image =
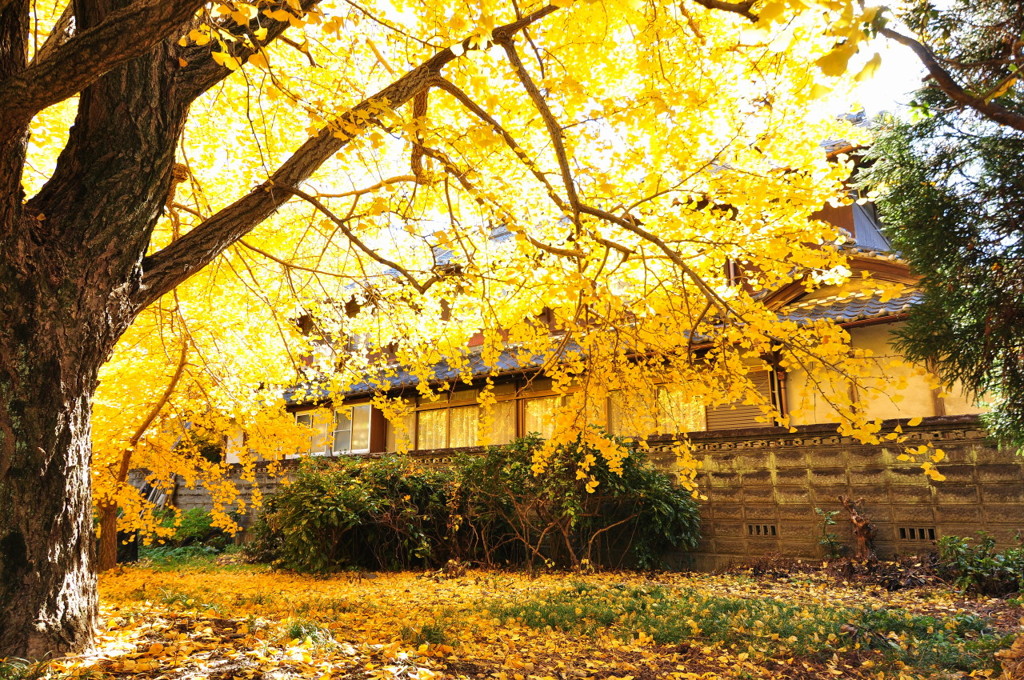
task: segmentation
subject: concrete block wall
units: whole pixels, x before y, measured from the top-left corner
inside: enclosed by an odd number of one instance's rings
[[[800,426],[794,434],[779,427],[691,433],[694,454],[704,464],[697,480],[707,500],[701,503],[702,539],[698,551],[680,556],[679,565],[700,569],[713,569],[770,556],[815,560],[823,559],[821,518],[814,509],[841,510],[831,530],[845,546],[854,545],[850,524],[837,498],[841,495],[863,500],[862,509],[878,529],[875,544],[879,557],[925,553],[933,549],[935,540],[946,535],[972,536],[984,529],[1005,546],[1014,545],[1017,532],[1024,534],[1024,459],[987,442],[976,415],[928,418],[917,428],[904,427],[913,446],[930,441],[945,452],[946,458],[936,466],[948,479],[936,483],[925,476],[918,463],[897,461],[900,450],[896,445],[863,445],[837,434],[833,424]],[[206,490],[179,488],[173,502],[182,509],[211,506]],[[451,463],[453,450],[439,450],[413,453],[422,465],[435,466]],[[654,462],[668,470],[673,466],[667,438],[652,440]],[[256,483],[264,495],[274,494],[284,478],[269,475],[260,467]],[[237,481],[245,499],[251,496],[251,482]],[[293,460],[280,463],[286,475],[298,462]],[[896,426],[899,421],[888,421],[883,432]]]
[[[938,538],[949,535],[972,536],[984,529],[1005,546],[1014,545],[1017,532],[1024,534],[1024,459],[988,443],[975,416],[928,418],[917,428],[907,428],[912,446],[931,441],[947,455],[936,467],[947,477],[945,481],[935,482],[924,476],[919,463],[896,460],[901,451],[894,445],[863,445],[837,434],[831,425],[802,426],[794,433],[775,428],[693,434],[694,455],[704,463],[698,481],[707,500],[701,503],[702,540],[697,552],[683,556],[683,564],[708,570],[772,555],[813,560],[822,558],[822,520],[814,509],[841,510],[831,530],[845,546],[854,545],[850,523],[837,498],[842,495],[864,500],[860,506],[877,528],[876,551],[881,558],[929,552]],[[886,429],[894,427],[898,421],[890,421]],[[663,454],[660,462],[670,466]]]
[[[261,494],[266,497],[274,494],[297,466],[298,460],[286,460],[277,462],[277,467],[282,474],[269,474],[265,464],[257,464],[255,485],[252,481],[242,479],[237,473],[232,479],[245,503],[248,514],[252,512],[251,501],[254,489],[258,489]],[[170,504],[182,510],[187,510],[197,508],[208,510],[212,509],[212,500],[208,491],[202,485],[192,488],[179,483],[170,499]],[[237,509],[229,506],[228,511]]]

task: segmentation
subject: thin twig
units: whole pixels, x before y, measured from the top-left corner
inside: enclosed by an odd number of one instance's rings
[[[573,222],[579,228],[579,200],[568,159],[564,143],[564,133],[547,104],[546,100],[524,66],[511,38],[500,43],[504,49],[517,76],[529,95],[544,122],[555,150],[556,155],[561,172],[569,203],[573,210]]]
[[[352,276],[308,267],[289,262],[275,256],[270,253],[250,244],[243,239],[239,239],[238,243],[246,248],[271,260],[283,266],[288,269],[294,269],[316,274],[345,279],[352,279]]]
[[[408,182],[419,183],[419,180],[413,175],[400,175],[383,180],[369,187],[362,189],[358,189],[346,192],[336,193],[329,193],[317,192],[317,197],[322,198],[339,198],[353,196],[359,196],[376,191],[387,186],[399,183]]]
[[[659,248],[678,267],[689,277],[705,296],[723,315],[727,315],[730,310],[728,305],[683,259],[679,254],[660,238],[639,226],[633,219],[625,219],[606,211],[582,204],[579,209],[583,214],[588,214],[613,223],[641,237]]]
[[[398,272],[421,294],[425,293],[440,278],[436,275],[421,283],[407,270],[399,264],[378,254],[375,250],[366,245],[348,226],[345,219],[338,217],[325,205],[315,197],[295,187],[276,185],[274,187],[287,191],[309,203],[333,222],[342,231],[352,244],[373,260]]]

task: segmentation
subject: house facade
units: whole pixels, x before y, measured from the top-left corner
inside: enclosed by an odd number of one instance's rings
[[[864,510],[878,528],[877,547],[882,556],[926,551],[943,534],[969,535],[984,527],[1007,545],[1024,525],[1024,459],[986,443],[977,415],[982,411],[960,390],[937,388],[921,368],[899,363],[893,335],[918,299],[917,278],[889,247],[868,206],[855,205],[825,210],[822,216],[848,231],[853,243],[849,260],[853,275],[847,284],[808,291],[798,283],[765,296],[765,303],[779,315],[796,321],[831,320],[848,331],[852,349],[869,349],[875,358],[872,376],[900,388],[851,396],[872,420],[884,421],[883,432],[904,429],[910,444],[932,444],[946,452],[946,459],[936,466],[947,481],[931,481],[913,461],[902,460],[896,445],[866,445],[836,433],[836,413],[800,370],[786,370],[776,365],[751,377],[763,399],[789,420],[790,428],[771,427],[761,408],[746,402],[710,407],[682,400],[666,388],[656,387],[648,408],[659,433],[649,440],[657,461],[670,471],[674,460],[666,452],[678,436],[685,434],[702,466],[698,479],[702,494],[703,543],[696,553],[679,557],[683,564],[707,568],[772,554],[811,559],[822,557],[820,516],[815,511],[839,509],[838,495],[862,498]],[[456,386],[434,400],[419,396],[414,377],[400,372],[390,378],[389,396],[405,400],[407,413],[394,422],[372,403],[376,387],[368,384],[352,386],[341,403],[292,401],[296,420],[311,429],[308,447],[292,456],[375,455],[404,450],[429,465],[443,465],[455,452],[505,443],[529,433],[551,436],[555,413],[564,397],[536,366],[522,365],[504,354],[496,366],[485,366],[479,356],[479,337],[468,348],[473,374],[489,378],[495,403],[485,408],[478,403],[481,385],[463,381],[443,364],[436,367],[435,380]],[[633,412],[611,394],[601,413],[590,416],[613,434],[630,437]],[[889,285],[889,293],[879,293],[878,281]],[[276,482],[263,480],[271,493]]]

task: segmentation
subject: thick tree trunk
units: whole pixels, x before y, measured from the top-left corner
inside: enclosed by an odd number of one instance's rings
[[[26,203],[21,181],[27,140],[22,118],[0,118],[0,596],[0,655],[34,658],[82,649],[88,642],[97,612],[90,499],[90,410],[99,368],[137,312],[198,271],[288,200],[290,192],[346,144],[327,126],[304,144],[263,184],[145,261],[153,230],[170,190],[174,151],[191,102],[230,73],[209,57],[214,45],[177,47],[178,31],[167,31],[166,24],[189,16],[196,5],[183,2],[133,2],[129,0],[74,0],[76,37],[63,46],[76,75],[58,88],[63,98],[82,87],[78,115],[49,182]],[[471,46],[466,40],[460,48],[443,50],[343,116],[341,120],[361,127],[381,99],[400,107],[430,84],[442,68]],[[0,0],[0,82],[26,72],[29,0]],[[129,32],[119,41],[94,42],[137,17],[129,7],[154,12],[156,33],[141,24],[139,41]],[[54,63],[44,69],[51,79],[14,83],[38,102],[54,102]],[[557,9],[550,5],[493,32],[496,42],[506,39]],[[272,40],[290,23],[259,17]],[[17,110],[26,115],[42,110],[19,100]],[[252,51],[238,43],[235,54],[242,60]],[[70,47],[78,37],[85,40],[79,55]],[[96,68],[79,68],[98,56]],[[319,0],[299,0],[305,8]],[[128,44],[119,56],[114,46]],[[235,26],[240,36],[251,31]]]
[[[89,416],[97,372],[109,349],[83,338],[83,329],[73,327],[81,318],[58,297],[59,291],[45,290],[0,276],[1,318],[6,322],[0,330],[0,656],[11,654],[28,658],[42,658],[51,653],[80,648],[90,639],[96,614],[96,579],[92,568],[93,540],[89,468],[90,452]],[[11,310],[23,309],[22,321],[11,323]]]
[[[20,191],[19,155],[23,159],[24,138],[0,140],[0,151],[15,150],[14,161],[0,155],[0,655],[36,659],[82,649],[90,642],[97,612],[94,536],[90,490],[90,414],[99,368],[139,309],[131,300],[141,277],[141,261],[170,187],[174,150],[187,109],[174,98],[177,63],[173,43],[162,43],[150,53],[113,70],[82,93],[77,118],[55,172],[40,193],[26,203]],[[80,0],[76,5],[82,26],[98,22],[111,3]]]
[[[134,267],[126,264],[110,240],[111,258],[90,248],[91,243],[50,237],[68,224],[57,210],[41,220],[29,204],[19,225],[6,231],[16,247],[4,251],[5,260],[0,261],[0,654],[35,659],[83,648],[91,638],[97,609],[90,479],[90,414],[99,369],[132,317],[126,298],[137,278],[141,252],[136,250]],[[141,180],[138,190],[157,193],[161,177]],[[93,206],[80,206],[76,214],[88,214]],[[72,256],[75,249],[86,254],[76,261]],[[68,218],[75,213],[74,204],[68,204]],[[160,149],[170,159],[169,149]]]

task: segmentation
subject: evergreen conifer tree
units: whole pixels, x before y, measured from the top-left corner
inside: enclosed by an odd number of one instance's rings
[[[1004,442],[1024,448],[1024,172],[1024,129],[1012,123],[1024,114],[1024,89],[1017,79],[1024,49],[1024,17],[1018,3],[1001,0],[980,3],[961,0],[940,11],[931,2],[918,2],[901,19],[917,37],[915,48],[931,75],[915,98],[916,122],[905,123],[891,118],[882,123],[882,132],[871,151],[862,183],[880,191],[879,206],[889,238],[923,277],[924,302],[915,308],[901,334],[901,348],[912,359],[929,363],[948,381],[958,381],[990,407],[987,423],[991,435]]]

